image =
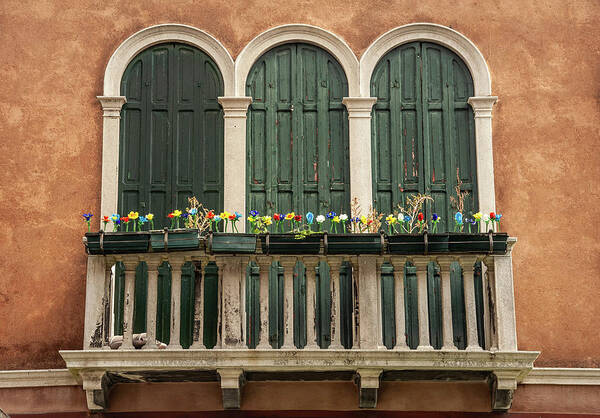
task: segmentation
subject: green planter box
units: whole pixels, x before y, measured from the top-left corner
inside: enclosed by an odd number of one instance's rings
[[[210,233],[208,236],[208,251],[214,253],[256,253],[256,244],[257,240],[255,234],[233,233]]]
[[[85,233],[84,244],[88,253],[93,255],[102,254],[117,254],[130,253],[147,252],[149,245],[149,232],[100,232],[98,233]]]
[[[324,249],[327,254],[380,254],[383,252],[384,244],[384,238],[383,234],[373,233],[363,234],[324,234]]]
[[[266,234],[260,235],[261,244],[263,253],[268,254],[318,254],[320,251],[322,234],[312,234],[300,239],[296,239],[296,234]]]
[[[450,252],[465,253],[483,253],[504,254],[507,250],[507,244],[508,234],[504,233],[494,233],[490,234],[482,233],[475,234],[461,233],[449,233],[449,246]]]
[[[449,234],[434,234],[424,233],[422,234],[396,234],[387,237],[388,241],[388,251],[392,254],[426,254],[447,253],[449,250]]]
[[[199,231],[196,229],[180,229],[170,230],[164,229],[166,230],[154,231],[150,231],[151,240],[150,241],[152,251],[191,250],[198,249],[200,244]]]

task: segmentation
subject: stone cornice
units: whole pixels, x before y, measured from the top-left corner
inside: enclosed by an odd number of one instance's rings
[[[79,384],[75,378],[68,369],[48,369],[44,370],[20,370],[0,371],[0,388],[32,387],[55,386],[73,386]]]

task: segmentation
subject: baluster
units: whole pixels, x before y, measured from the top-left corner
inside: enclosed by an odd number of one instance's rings
[[[383,339],[383,330],[382,297],[381,281],[382,277],[382,268],[384,261],[385,261],[383,257],[377,257],[376,260],[376,278],[375,276],[377,290],[376,303],[377,321],[375,322],[377,327],[376,333],[377,337],[377,348],[381,350],[387,349],[384,344]]]
[[[483,261],[485,262],[487,279],[487,288],[489,317],[489,321],[487,325],[490,331],[489,348],[492,351],[498,351],[498,337],[496,307],[495,277],[494,259],[493,257],[488,257]]]
[[[104,291],[103,310],[104,308],[103,317],[103,336],[102,349],[110,350],[110,340],[112,321],[111,317],[112,311],[112,284],[111,280],[112,276],[112,268],[114,264],[114,259],[110,257],[105,257],[105,270]]]
[[[146,344],[141,348],[146,349],[157,349],[158,347],[156,343],[156,326],[157,304],[158,278],[158,267],[162,262],[161,258],[154,256],[149,256],[144,259],[148,268],[147,296],[146,317],[146,331],[147,339]]]
[[[342,349],[344,348],[341,343],[341,325],[340,316],[341,318],[339,287],[340,285],[340,276],[341,258],[337,257],[328,257],[328,262],[330,269],[330,283],[331,305],[331,317],[330,324],[331,340],[329,349]]]
[[[395,319],[396,341],[394,348],[396,350],[408,350],[409,348],[406,341],[406,327],[405,316],[404,293],[404,273],[406,261],[406,257],[392,257],[391,261],[393,268],[393,272],[395,288]]]
[[[294,267],[297,261],[296,257],[281,257],[281,264],[284,269],[284,341],[281,348],[290,350],[295,349],[294,340],[294,330],[293,283]]]
[[[305,349],[319,349],[317,341],[315,311],[316,313],[316,267],[319,262],[319,257],[304,257],[303,260],[306,270],[306,312],[307,342]]]
[[[463,273],[463,281],[467,334],[467,344],[466,351],[477,351],[482,349],[479,345],[478,338],[476,308],[474,285],[474,265],[477,260],[477,257],[471,256],[462,256],[459,260]]]
[[[438,257],[437,262],[441,271],[441,287],[442,309],[443,339],[443,343],[442,350],[458,350],[454,342],[452,308],[451,285],[451,278],[450,280],[452,259],[448,257]]]
[[[181,268],[186,260],[181,256],[169,254],[169,263],[171,267],[171,315],[170,338],[170,342],[167,349],[182,349],[180,342],[181,309],[181,277],[182,273]]]
[[[377,316],[377,301],[380,296],[377,293],[377,269],[375,256],[362,255],[357,258],[359,266],[358,296],[360,309],[359,314],[360,349],[374,349],[382,345],[377,339],[378,335],[377,328],[380,321]]]
[[[419,344],[416,350],[433,350],[433,348],[430,344],[429,325],[428,293],[427,282],[427,270],[430,260],[426,257],[418,257],[413,262],[416,268],[418,288],[418,312],[419,334]]]
[[[267,256],[257,256],[257,262],[259,266],[259,278],[260,282],[259,284],[260,302],[259,304],[260,308],[259,343],[256,348],[259,349],[271,349],[269,342],[269,278],[270,270],[273,261],[271,257]]]
[[[134,312],[135,290],[135,278],[136,270],[139,260],[137,256],[127,256],[122,259],[122,261],[125,267],[125,287],[124,291],[125,295],[124,302],[123,329],[123,342],[119,349],[133,349],[133,322]]]
[[[189,349],[207,349],[203,342],[204,330],[203,332],[204,324],[204,296],[205,274],[204,270],[208,262],[208,257],[202,257],[199,261],[195,262],[195,271],[199,271],[199,280],[195,283],[194,292],[194,315],[193,338],[193,342]]]

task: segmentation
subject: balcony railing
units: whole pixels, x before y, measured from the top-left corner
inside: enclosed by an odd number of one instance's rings
[[[538,353],[517,351],[511,249],[517,239],[509,238],[507,253],[415,255],[333,255],[305,256],[254,254],[213,255],[204,250],[88,256],[84,351],[61,351],[70,370],[81,377],[91,410],[106,408],[110,383],[140,381],[140,376],[176,380],[187,373],[221,380],[224,408],[238,408],[240,404],[240,387],[246,375],[254,373],[306,373],[326,379],[337,373],[353,373],[359,378],[359,407],[375,407],[380,380],[411,372],[421,380],[443,375],[445,379],[464,379],[465,374],[490,381],[492,389],[492,410],[509,409],[517,383],[531,368]],[[159,269],[167,264],[170,270],[170,320],[157,325],[159,305]],[[147,294],[144,307],[136,301],[136,271],[140,263],[147,265]],[[191,321],[182,321],[182,276],[191,272],[194,283],[190,304],[184,308]],[[124,297],[121,317],[114,293],[116,265],[124,271]],[[283,297],[272,296],[269,304],[270,277],[274,264],[282,275]],[[134,333],[135,309],[145,312],[145,334]],[[319,277],[328,268],[329,295],[323,293]],[[212,273],[217,292],[205,295],[205,283]],[[330,304],[330,310],[317,306],[324,297]],[[168,344],[157,338],[157,328],[162,336],[168,336]],[[451,279],[452,271],[459,271],[459,280]],[[122,329],[122,337],[113,335],[116,329]],[[122,323],[122,328],[114,326],[115,318]],[[295,290],[294,281],[305,280]],[[269,312],[270,307],[283,312]],[[329,311],[329,321],[322,318]],[[464,306],[464,322],[460,313]]]

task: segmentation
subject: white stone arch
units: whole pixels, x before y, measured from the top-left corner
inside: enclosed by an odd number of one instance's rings
[[[379,37],[369,46],[360,59],[360,92],[362,97],[370,97],[370,85],[372,74],[377,64],[383,56],[393,49],[405,43],[416,41],[426,41],[436,43],[446,47],[453,51],[464,61],[472,75],[474,86],[474,97],[468,98],[475,114],[476,155],[477,161],[477,174],[479,201],[479,206],[482,212],[495,211],[495,200],[494,177],[492,147],[492,105],[497,101],[497,97],[491,95],[491,76],[485,59],[475,44],[466,37],[453,29],[441,25],[430,23],[414,23],[392,29]]]
[[[233,94],[234,84],[234,62],[228,51],[216,38],[201,30],[190,26],[178,24],[162,24],[143,29],[127,38],[115,51],[109,60],[105,71],[104,84],[104,96],[119,96],[121,79],[129,63],[142,51],[156,44],[168,42],[177,42],[189,44],[198,48],[210,56],[215,62],[221,72],[224,83],[224,92],[226,96]]]
[[[395,28],[378,37],[367,49],[363,54],[360,60],[360,87],[361,95],[367,98],[370,94],[370,82],[373,71],[382,57],[393,49],[403,44],[415,41],[427,41],[443,45],[457,54],[465,63],[469,69],[473,78],[475,96],[489,96],[491,92],[491,76],[486,61],[477,47],[467,37],[452,29],[438,24],[426,23],[414,23]]]
[[[235,64],[235,96],[244,96],[246,81],[253,64],[266,52],[275,47],[286,43],[297,42],[309,43],[322,48],[331,54],[342,66],[348,81],[349,96],[357,96],[359,91],[359,63],[354,53],[342,38],[330,32],[315,26],[303,24],[290,24],[272,28],[260,34],[249,42],[236,59]]]
[[[143,29],[130,36],[119,45],[109,60],[105,71],[103,96],[97,96],[103,107],[103,140],[102,173],[101,210],[102,215],[109,215],[117,211],[118,191],[120,109],[127,99],[120,94],[121,79],[128,65],[141,51],[159,43],[178,42],[197,47],[211,57],[218,67],[223,78],[225,95],[232,95],[234,91],[234,62],[226,48],[215,38],[206,32],[190,26],[178,24],[162,24]]]

